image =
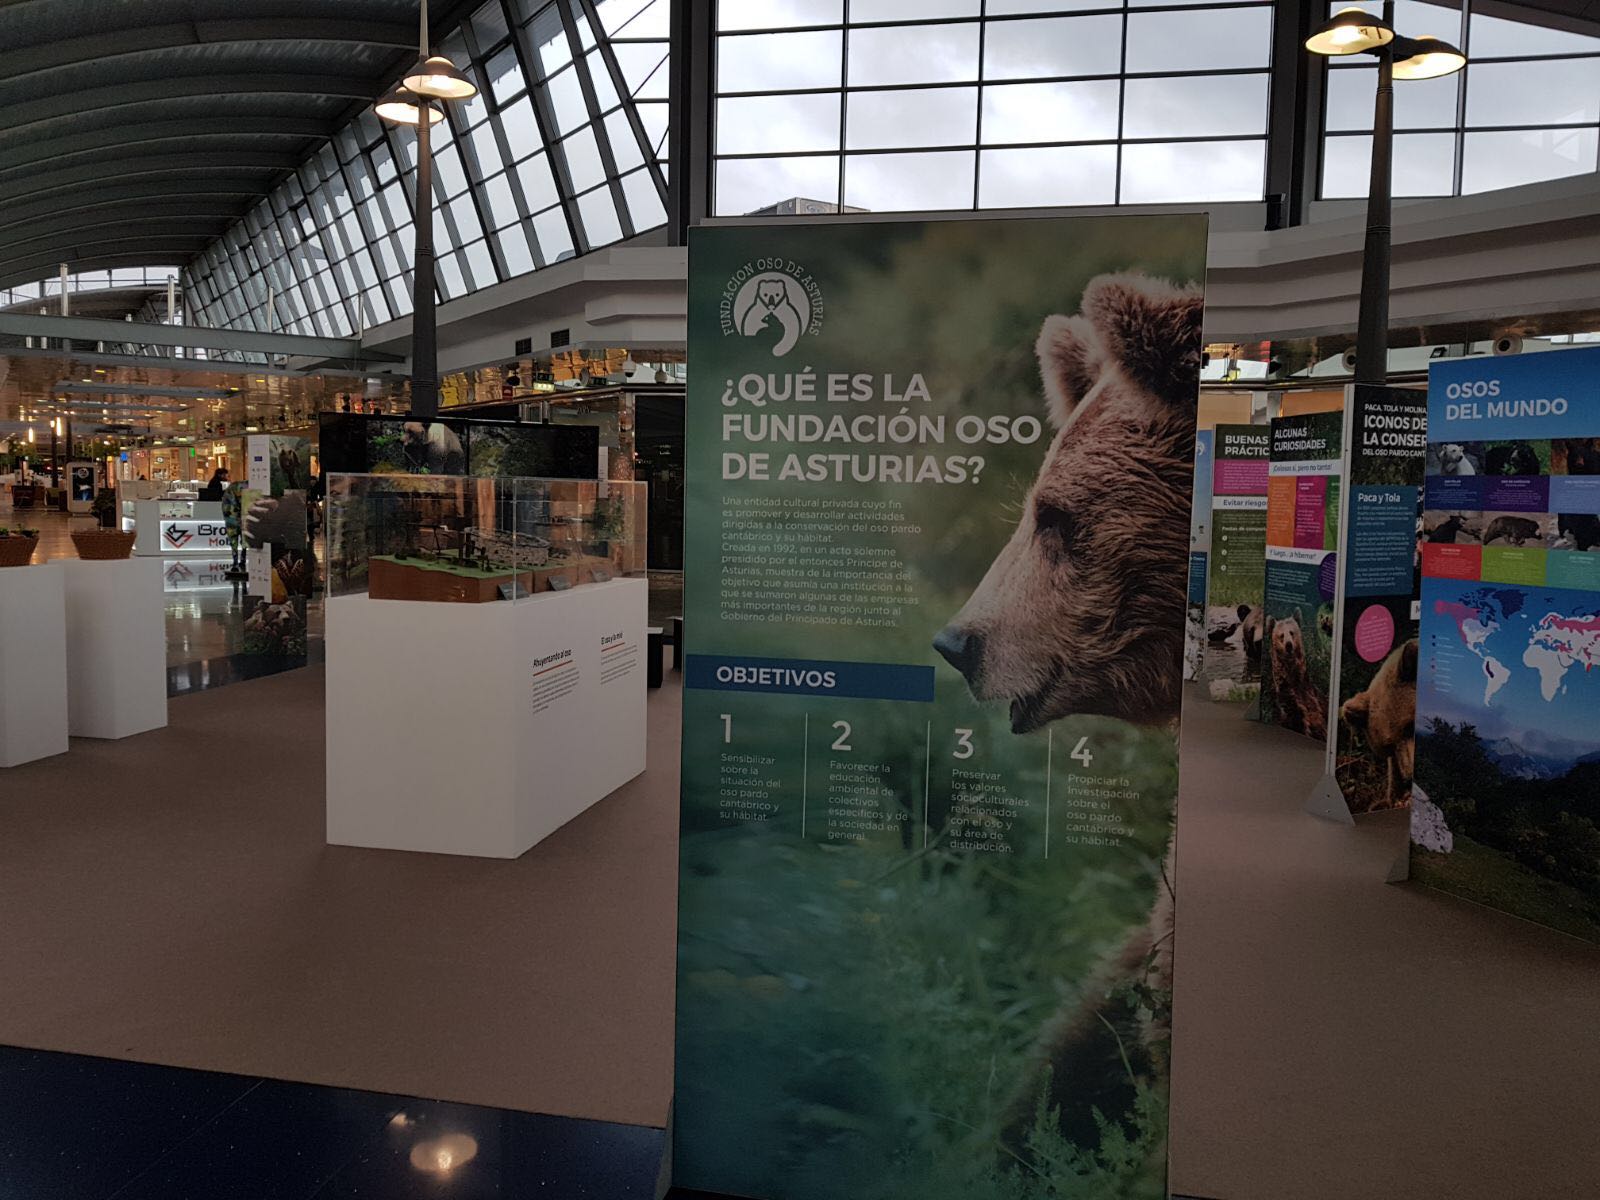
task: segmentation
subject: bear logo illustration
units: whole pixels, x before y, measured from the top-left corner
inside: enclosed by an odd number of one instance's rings
[[[791,279],[785,275],[770,273],[754,277],[743,286],[735,303],[738,332],[747,337],[757,337],[774,327],[781,333],[773,349],[774,356],[780,357],[792,350],[808,326],[810,314],[810,303],[802,298],[799,302],[791,294]]]

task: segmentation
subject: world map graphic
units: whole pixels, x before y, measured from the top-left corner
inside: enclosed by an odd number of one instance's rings
[[[1481,661],[1484,678],[1483,705],[1489,705],[1499,691],[1511,680],[1514,668],[1507,663],[1517,663],[1537,673],[1541,697],[1552,703],[1567,685],[1573,667],[1581,667],[1585,674],[1600,664],[1600,603],[1593,606],[1596,612],[1560,612],[1554,598],[1519,589],[1487,587],[1467,593],[1460,600],[1437,598],[1433,610],[1452,619],[1464,645]]]

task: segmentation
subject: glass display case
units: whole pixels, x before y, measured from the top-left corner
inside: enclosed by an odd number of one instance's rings
[[[329,597],[362,593],[374,599],[469,603],[512,601],[646,572],[645,485],[627,482],[538,478],[329,473],[326,478]]]

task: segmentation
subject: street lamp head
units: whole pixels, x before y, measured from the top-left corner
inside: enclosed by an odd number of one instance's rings
[[[422,60],[409,71],[403,81],[405,87],[416,94],[440,100],[464,100],[476,95],[478,89],[474,83],[446,57],[434,55]]]
[[[1375,50],[1391,42],[1395,36],[1393,28],[1380,18],[1354,6],[1340,11],[1311,35],[1305,42],[1306,49],[1316,54],[1326,56],[1343,56]]]
[[[420,125],[425,114],[430,126],[444,120],[444,113],[440,108],[416,95],[403,86],[397,86],[375,103],[374,110],[376,115],[389,123],[416,127]]]
[[[1393,75],[1396,79],[1419,80],[1436,78],[1452,74],[1462,69],[1467,61],[1463,52],[1450,44],[1429,36],[1421,36],[1414,38],[1397,38],[1391,50],[1394,56]]]

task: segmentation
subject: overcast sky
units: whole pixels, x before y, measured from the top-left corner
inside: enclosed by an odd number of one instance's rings
[[[1122,138],[1261,138],[1267,122],[1267,75],[1245,74],[1099,81],[1019,82],[1044,77],[1119,73],[1123,52],[1121,16],[1089,15],[988,22],[980,55],[979,22],[882,28],[783,31],[782,25],[839,23],[843,0],[724,0],[720,15],[721,38],[716,86],[721,93],[943,84],[918,90],[724,97],[717,102],[717,154],[771,156],[718,163],[716,210],[742,213],[794,196],[833,201],[844,173],[845,203],[878,210],[958,207],[985,207],[1111,203],[1117,196],[1118,157],[1115,145],[1006,149],[1019,143],[1112,140]],[[1271,8],[1139,12],[1136,0],[1127,21],[1126,68],[1129,73],[1266,68],[1270,57]],[[1204,140],[1122,146],[1121,198],[1124,203],[1261,199],[1265,142]],[[1473,68],[1466,113],[1468,127],[1600,123],[1600,58],[1533,63],[1480,63]],[[1468,133],[1464,145],[1464,188],[1474,192],[1595,169],[1596,135],[1593,129]],[[1326,195],[1365,195],[1374,71],[1343,65],[1329,79],[1328,129],[1358,135],[1330,138],[1326,153]],[[1600,51],[1600,41],[1490,18],[1473,17],[1470,44],[1475,57]],[[1450,193],[1457,151],[1453,134],[1401,134],[1397,146],[1397,194]],[[1400,81],[1396,89],[1397,129],[1454,128],[1460,80]],[[852,22],[975,16],[978,0],[850,0]],[[1402,0],[1395,19],[1404,32],[1462,40],[1458,9]],[[989,14],[1103,9],[1104,0],[989,0]],[[926,149],[977,145],[978,152]]]

